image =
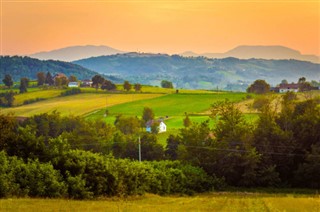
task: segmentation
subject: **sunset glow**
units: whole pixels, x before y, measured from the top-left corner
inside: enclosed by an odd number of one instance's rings
[[[159,1],[128,1],[25,1],[1,0],[1,54],[18,55],[35,53],[41,51],[47,51],[73,45],[105,45],[125,51],[178,53],[186,51],[193,51],[198,53],[213,52],[224,52],[239,45],[281,45],[298,50],[303,54],[313,54],[320,55],[320,1],[200,1]]]

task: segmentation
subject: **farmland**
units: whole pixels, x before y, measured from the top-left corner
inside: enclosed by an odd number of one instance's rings
[[[85,93],[72,96],[61,97],[53,98],[43,101],[38,102],[31,104],[18,107],[2,109],[2,113],[9,113],[11,112],[18,116],[30,116],[41,113],[51,112],[55,110],[59,112],[63,115],[70,115],[68,114],[77,115],[82,115],[93,112],[106,106],[106,98],[109,105],[114,105],[124,103],[126,102],[139,100],[144,99],[153,98],[163,95],[161,94],[137,94],[133,95],[127,94],[103,94]]]
[[[160,196],[151,194],[147,194],[143,196],[135,196],[127,198],[107,198],[99,200],[84,201],[57,199],[4,199],[0,200],[0,210],[3,211],[86,211],[262,211],[319,211],[320,205],[320,200],[319,195],[305,195],[283,194],[252,193],[240,192],[235,193],[229,192],[218,192],[214,193],[199,194],[195,196],[188,197],[174,196]]]
[[[84,116],[88,119],[104,119],[108,124],[113,124],[116,116],[120,114],[127,116],[141,116],[144,107],[151,107],[157,118],[165,118],[165,122],[167,126],[168,132],[158,135],[158,139],[161,144],[165,145],[167,137],[171,134],[177,134],[179,129],[183,127],[183,120],[186,113],[190,116],[190,120],[198,123],[209,119],[209,110],[212,103],[228,99],[231,101],[240,102],[246,97],[245,93],[216,92],[201,90],[180,90],[177,95],[175,89],[166,89],[158,87],[148,86],[143,85],[142,93],[131,92],[125,93],[107,93],[104,91],[91,88],[81,88],[82,94],[62,97],[60,95],[63,89],[52,89],[48,90],[34,89],[29,89],[32,91],[22,94],[15,95],[14,108],[3,108],[1,113],[13,113],[18,116],[24,116],[28,117],[36,114],[57,111],[64,115],[77,115]],[[43,99],[40,101],[26,105],[22,105],[25,101],[37,98]],[[108,108],[109,115],[105,118],[105,112]],[[210,125],[213,126],[215,121],[210,119]],[[118,89],[121,90],[121,86],[117,85]]]

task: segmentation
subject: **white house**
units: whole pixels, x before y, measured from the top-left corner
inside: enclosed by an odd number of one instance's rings
[[[146,132],[150,132],[152,131],[151,128],[153,124],[158,123],[159,123],[158,129],[158,133],[166,132],[167,131],[167,127],[165,123],[161,120],[151,120],[147,122],[146,125]]]
[[[294,92],[298,92],[299,90],[299,84],[292,83],[290,84],[280,84],[279,89],[279,93],[285,93],[290,91]]]
[[[161,121],[159,125],[159,133],[166,132],[167,131],[167,127],[165,123],[162,121]]]
[[[79,83],[77,82],[69,82],[68,85],[68,87],[79,87]]]

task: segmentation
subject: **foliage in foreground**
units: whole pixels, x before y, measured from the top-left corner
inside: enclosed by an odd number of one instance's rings
[[[37,160],[32,160],[24,161],[15,157],[10,157],[3,151],[0,152],[0,197],[18,196],[43,197],[65,197],[81,199],[102,196],[112,196],[116,195],[121,196],[141,194],[146,192],[158,194],[169,194],[178,193],[191,194],[195,192],[211,191],[215,182],[213,178],[209,176],[200,168],[189,165],[184,165],[179,162],[166,161],[156,162],[137,162],[126,159],[117,159],[82,150],[64,150],[58,147],[64,144],[58,139],[51,140],[52,153],[50,162],[45,163],[41,163]]]

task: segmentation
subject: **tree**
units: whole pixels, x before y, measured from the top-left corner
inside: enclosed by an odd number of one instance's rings
[[[115,124],[116,128],[120,130],[123,134],[127,135],[132,134],[134,134],[138,132],[141,126],[141,123],[139,119],[135,117],[128,117],[118,116],[116,119]]]
[[[172,82],[166,80],[162,80],[161,83],[161,87],[164,88],[173,88],[173,86]]]
[[[128,81],[124,81],[123,88],[127,91],[131,90],[132,86]]]
[[[136,92],[141,91],[141,86],[142,88],[141,84],[137,83],[135,85],[134,83],[134,88]]]
[[[37,84],[38,86],[42,86],[45,82],[46,81],[46,77],[44,72],[38,72],[37,75]]]
[[[73,75],[72,74],[69,78],[69,82],[77,82],[77,77]]]
[[[14,91],[10,90],[9,92],[1,93],[0,94],[0,106],[6,106],[10,107],[12,106],[15,99],[14,97],[15,93]]]
[[[288,84],[288,81],[285,79],[284,78],[281,82],[281,84]]]
[[[299,77],[298,84],[300,84],[306,82],[306,78],[305,77],[301,77],[300,79]]]
[[[188,115],[186,115],[186,116],[183,120],[184,125],[185,127],[189,127],[192,123]]]
[[[61,77],[62,86],[66,85],[67,86],[69,82],[68,78],[66,77]]]
[[[116,85],[110,81],[108,80],[106,80],[102,83],[101,88],[103,90],[115,90],[116,89]]]
[[[92,79],[92,86],[96,88],[97,90],[99,88],[99,84],[100,85],[106,80],[100,75],[95,75]]]
[[[143,112],[142,118],[145,124],[146,123],[150,120],[153,120],[155,116],[153,111],[152,109],[148,107],[144,107]]]
[[[247,88],[247,92],[250,93],[262,94],[266,93],[270,91],[270,85],[264,80],[257,80]]]
[[[12,77],[8,74],[6,74],[3,80],[2,80],[5,85],[10,88],[13,84],[13,82]]]
[[[7,103],[7,106],[11,107],[12,105],[13,107],[13,103],[15,99],[14,97],[15,93],[11,90],[11,91],[6,93],[4,97]]]
[[[20,83],[20,88],[19,86],[20,92],[20,93],[24,93],[27,92],[28,82],[29,84],[29,79],[27,78],[21,78]]]
[[[45,82],[47,84],[50,86],[54,85],[54,81],[50,72],[47,72]]]
[[[173,135],[169,135],[169,137],[167,139],[167,144],[165,152],[166,157],[171,160],[177,160],[178,158],[178,147],[180,142],[178,137]]]

